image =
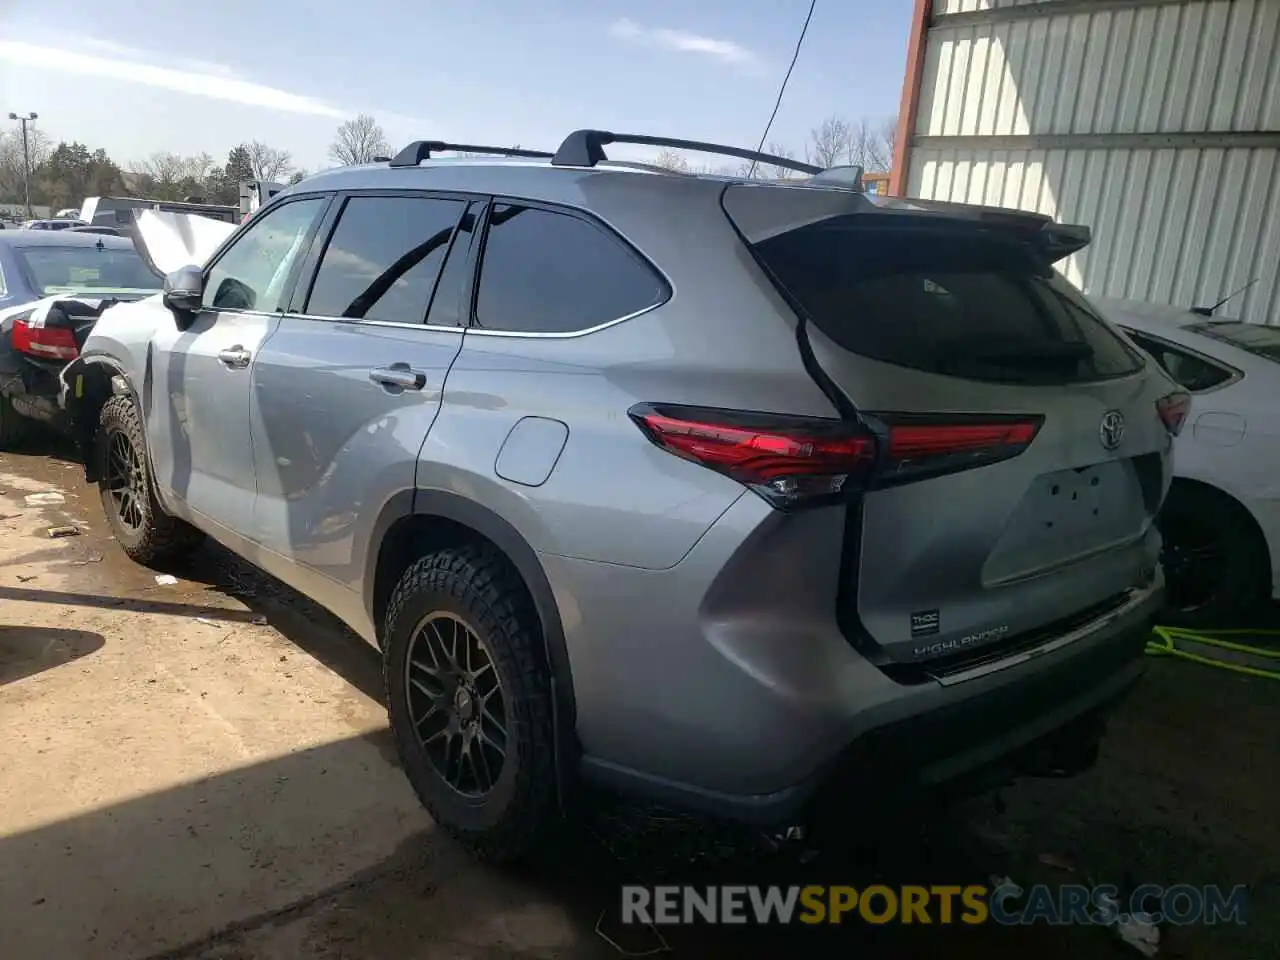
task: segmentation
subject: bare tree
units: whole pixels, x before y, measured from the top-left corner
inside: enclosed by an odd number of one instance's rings
[[[853,132],[847,121],[833,115],[810,131],[810,138],[805,151],[807,161],[817,166],[826,168],[847,162],[853,138]]]
[[[292,158],[288,151],[274,148],[262,142],[256,140],[244,145],[255,180],[276,181],[288,174],[292,168]]]
[[[798,175],[798,171],[788,167],[770,164],[765,164],[763,168],[765,176],[773,179],[788,180]],[[779,142],[771,141],[766,148],[764,152],[787,159],[795,159],[795,151]],[[757,166],[757,176],[761,168]]]
[[[892,165],[894,140],[896,133],[896,119],[870,121],[863,119],[853,125],[847,159],[849,163],[862,166],[866,172],[888,172]]]
[[[185,156],[168,152],[158,152],[145,159],[134,164],[134,169],[158,183],[172,184],[188,179],[198,181],[205,180],[215,165],[212,157],[205,153],[189,156]]]
[[[199,196],[207,199],[211,193],[217,193],[223,172],[215,163],[212,157],[206,153],[187,156],[166,152],[160,152],[134,164],[138,189],[142,194],[163,200],[181,200],[188,196]]]
[[[0,199],[19,201],[23,198],[24,166],[24,157],[21,133],[17,129],[0,133]],[[33,179],[52,153],[53,146],[48,136],[36,126],[28,126],[28,149]]]
[[[382,129],[372,116],[367,114],[361,114],[353,119],[342,123],[337,129],[334,140],[329,149],[329,156],[340,165],[353,165],[373,162],[376,156],[390,155],[391,148]]]
[[[664,149],[652,161],[653,165],[665,168],[674,172],[687,173],[691,172],[689,163],[683,156],[672,150]]]

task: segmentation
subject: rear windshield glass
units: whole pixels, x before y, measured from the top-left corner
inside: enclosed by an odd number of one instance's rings
[[[997,382],[1044,384],[1097,380],[1126,375],[1142,368],[1143,359],[1108,328],[1082,296],[1052,269],[1034,260],[1028,248],[995,232],[971,227],[909,227],[866,223],[877,218],[834,217],[759,241],[756,252],[791,298],[825,334],[846,349],[871,359],[950,376]]]
[[[80,292],[105,291],[156,291],[161,288],[162,280],[151,272],[136,251],[130,247],[100,247],[96,245],[78,246],[34,246],[16,249],[15,253],[35,288],[45,295]]]
[[[1193,325],[1188,328],[1205,336],[1222,341],[1254,354],[1280,363],[1280,328],[1241,322],[1219,321]]]

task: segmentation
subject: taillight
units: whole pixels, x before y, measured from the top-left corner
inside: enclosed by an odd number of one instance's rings
[[[883,424],[888,437],[888,455],[877,476],[877,484],[882,485],[906,482],[991,464],[1017,456],[1034,440],[1044,422],[1040,416],[974,415],[934,415],[872,414],[870,418]]]
[[[40,359],[63,361],[75,360],[79,352],[75,341],[73,331],[66,328],[31,325],[29,319],[18,319],[13,322],[11,333],[11,342],[14,349]]]
[[[654,444],[669,452],[720,472],[750,487],[776,507],[785,508],[828,502],[847,491],[899,484],[994,462],[1018,455],[1033,440],[1043,420],[1037,417],[992,417],[952,416],[929,418],[912,415],[866,415],[865,425],[844,421],[695,407],[644,404],[631,408],[630,415]]]
[[[1189,414],[1192,400],[1191,396],[1185,392],[1178,391],[1167,395],[1157,401],[1156,406],[1160,418],[1171,435],[1178,436]]]

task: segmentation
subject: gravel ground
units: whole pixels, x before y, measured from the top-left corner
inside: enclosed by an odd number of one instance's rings
[[[1029,781],[960,805],[926,831],[892,823],[869,824],[866,848],[810,851],[805,857],[753,852],[739,836],[688,819],[602,802],[587,824],[567,835],[552,862],[518,870],[476,865],[433,829],[399,773],[381,709],[378,656],[326,613],[216,547],[204,548],[165,585],[121,556],[104,529],[97,497],[60,449],[0,456],[0,832],[0,957],[18,960],[168,957],[230,960],[611,957],[657,950],[688,957],[851,956],[866,950],[878,958],[1139,956],[1103,928],[846,926],[818,931],[738,929],[619,930],[610,920],[622,882],[775,883],[967,883],[1006,875],[1025,885],[1036,882],[1247,884],[1252,907],[1248,925],[1164,929],[1160,956],[1234,958],[1280,957],[1280,818],[1276,818],[1278,684],[1187,664],[1154,660],[1143,684],[1116,718],[1097,769],[1069,781]],[[58,493],[61,503],[30,504],[32,494]],[[51,539],[47,529],[69,524],[77,534]]]

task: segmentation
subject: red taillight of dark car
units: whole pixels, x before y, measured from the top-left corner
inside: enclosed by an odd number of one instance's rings
[[[13,322],[11,333],[11,342],[14,349],[35,358],[52,361],[65,362],[78,358],[79,352],[72,329],[43,326],[32,326],[28,319],[18,319]]]
[[[1157,401],[1156,405],[1159,416],[1170,434],[1174,436],[1179,435],[1190,411],[1192,399],[1189,393],[1179,391],[1169,394]]]
[[[696,407],[644,404],[632,408],[629,415],[656,446],[740,481],[781,509],[827,502],[851,490],[898,484],[997,462],[1020,454],[1033,441],[1042,423],[1041,417],[950,415],[936,416],[868,414],[862,423]]]

